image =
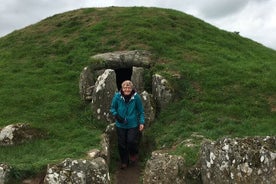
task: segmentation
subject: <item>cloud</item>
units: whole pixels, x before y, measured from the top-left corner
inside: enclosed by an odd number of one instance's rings
[[[230,0],[232,1],[226,0],[207,0],[209,1],[200,0],[201,4],[197,3],[198,8],[201,13],[203,17],[210,18],[218,18],[225,17],[238,12],[240,11],[247,5],[248,1],[249,0]]]
[[[200,18],[210,19],[214,19],[224,17],[235,13],[243,9],[246,5],[249,0],[207,0],[209,1],[203,0],[196,0],[198,1],[192,0],[185,0],[185,2],[184,2],[180,0],[175,1],[170,1],[170,6],[175,8],[179,10],[193,15]]]
[[[64,0],[53,1],[45,0],[23,0],[25,1],[19,0],[11,0],[3,2],[2,2],[0,6],[0,23],[1,25],[5,25],[4,28],[1,28],[0,36],[3,35],[11,30],[20,29],[31,24],[33,24],[49,16],[76,8],[76,6],[68,1]]]
[[[252,0],[247,2],[243,9],[236,13],[227,16],[219,17],[215,19],[207,19],[210,23],[222,29],[230,31],[238,31],[241,35],[245,37],[250,38],[267,46],[272,48],[276,48],[276,39],[275,35],[276,27],[275,21],[276,17],[275,13],[276,11],[276,2],[274,1],[266,0],[267,3],[262,3],[265,1],[257,0]]]

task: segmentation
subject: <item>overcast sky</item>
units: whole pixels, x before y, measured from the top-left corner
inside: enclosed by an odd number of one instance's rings
[[[58,13],[62,13],[71,10],[88,7],[130,6],[136,6],[155,7],[175,9],[194,16],[203,20],[221,29],[233,32],[234,31],[239,31],[241,36],[249,38],[275,50],[276,50],[276,0],[141,0],[137,1],[131,0],[0,0],[0,37],[5,35],[15,30],[17,30],[38,22],[48,17]]]

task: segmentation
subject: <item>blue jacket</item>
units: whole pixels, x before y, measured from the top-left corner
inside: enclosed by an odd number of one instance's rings
[[[116,126],[122,128],[132,128],[136,127],[140,124],[144,124],[145,123],[144,110],[141,98],[139,94],[135,92],[130,99],[128,103],[127,102],[126,103],[124,98],[120,92],[116,92],[112,100],[110,111],[113,116],[120,115],[126,121],[123,123],[119,123],[116,119]]]

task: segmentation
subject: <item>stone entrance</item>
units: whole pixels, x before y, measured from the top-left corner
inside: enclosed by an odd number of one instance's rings
[[[138,50],[132,51],[120,51],[95,55],[91,57],[91,65],[84,68],[80,76],[79,86],[81,98],[86,101],[92,104],[92,112],[97,119],[112,123],[113,119],[110,115],[109,110],[111,101],[115,92],[121,89],[121,83],[125,80],[130,80],[132,81],[137,92],[141,95],[145,110],[146,121],[148,125],[155,119],[156,109],[160,110],[173,100],[173,91],[168,82],[168,81],[161,76],[156,74],[152,76],[151,82],[152,86],[146,86],[152,89],[153,94],[151,94],[145,90],[145,80],[144,76],[146,70],[149,70],[154,63],[151,59],[151,55],[148,51]]]

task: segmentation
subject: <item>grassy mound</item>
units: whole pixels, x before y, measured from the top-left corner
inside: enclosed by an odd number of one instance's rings
[[[216,139],[223,136],[237,136],[276,135],[276,129],[275,123],[276,117],[276,52],[253,41],[233,33],[221,30],[201,20],[181,12],[167,9],[136,7],[123,8],[117,7],[108,8],[93,8],[81,9],[56,15],[0,38],[0,95],[1,99],[0,104],[0,127],[14,123],[29,123],[34,127],[44,130],[47,134],[46,138],[33,141],[13,147],[0,147],[0,161],[13,166],[13,176],[19,178],[41,171],[46,164],[59,162],[67,157],[77,158],[83,157],[88,150],[99,146],[100,136],[105,125],[92,117],[90,106],[83,103],[80,99],[78,88],[79,75],[82,69],[90,63],[89,57],[99,53],[126,50],[142,49],[150,51],[153,55],[154,63],[149,73],[159,73],[167,78],[177,93],[177,99],[162,112],[146,133],[156,141],[158,148],[172,149],[175,154],[186,155],[193,155],[188,158],[188,163],[192,165],[196,159],[198,147],[189,148],[182,144],[183,140],[189,138],[194,132],[210,139]],[[150,85],[150,75],[146,82]]]

